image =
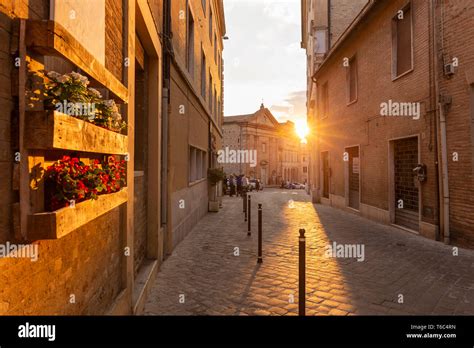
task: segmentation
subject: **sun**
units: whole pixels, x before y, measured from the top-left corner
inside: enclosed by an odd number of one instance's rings
[[[306,141],[306,137],[309,133],[309,128],[307,124],[306,120],[299,120],[295,121],[295,130],[296,134],[300,137],[301,141]]]

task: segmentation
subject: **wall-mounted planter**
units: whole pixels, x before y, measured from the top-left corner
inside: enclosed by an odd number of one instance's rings
[[[128,103],[128,89],[100,62],[66,29],[62,25],[57,22],[49,20],[27,20],[26,27],[25,43],[28,48],[42,55],[49,56],[58,56],[64,58],[87,74],[105,88],[107,88],[115,99]]]
[[[209,205],[208,210],[210,212],[218,212],[219,210],[219,201],[209,201]]]
[[[97,200],[88,200],[77,204],[73,207],[66,207],[53,212],[40,213],[34,214],[28,216],[28,240],[60,239],[71,232],[115,208],[127,201],[127,188],[124,188],[120,191],[115,193],[100,195]]]
[[[128,141],[127,136],[97,126],[89,122],[55,111],[28,111],[25,116],[25,146],[29,149],[41,149],[45,150],[60,149],[85,152],[124,155],[128,153]]]

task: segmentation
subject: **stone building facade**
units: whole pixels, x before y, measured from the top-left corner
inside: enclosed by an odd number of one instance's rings
[[[208,212],[207,202],[214,191],[209,185],[207,178],[207,168],[216,166],[216,152],[222,142],[223,98],[223,61],[222,57],[223,39],[226,31],[223,4],[222,0],[205,0],[199,1],[171,0],[169,10],[171,39],[167,41],[170,51],[174,54],[167,55],[168,62],[164,86],[169,92],[165,108],[168,146],[164,161],[166,165],[163,187],[166,197],[163,201],[162,217],[166,233],[165,248],[168,254],[189,233],[196,222]]]
[[[293,122],[279,123],[268,109],[261,105],[259,110],[253,114],[224,117],[222,150],[224,154],[230,151],[244,151],[249,157],[233,160],[228,156],[220,163],[227,175],[233,174],[237,175],[244,174],[249,177],[259,179],[265,186],[279,186],[282,181],[303,182],[308,179],[308,156],[306,147],[296,134]]]
[[[334,45],[324,54],[311,75],[312,83],[317,87],[309,94],[308,115],[315,130],[310,141],[312,164],[311,182],[314,200],[356,212],[363,216],[396,226],[428,238],[470,248],[474,246],[472,197],[474,192],[473,167],[473,80],[474,34],[472,30],[474,7],[470,2],[405,0],[395,1],[375,0],[367,3]]]

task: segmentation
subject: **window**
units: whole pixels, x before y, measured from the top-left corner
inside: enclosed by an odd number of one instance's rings
[[[206,83],[207,77],[206,70],[207,72],[206,65],[206,59],[205,54],[203,50],[201,50],[201,94],[205,101],[206,97]]]
[[[213,102],[212,98],[213,94],[212,86],[213,82],[211,73],[209,71],[209,110],[212,116],[213,108]]]
[[[307,166],[303,167],[303,173],[307,173],[307,167],[305,167]]]
[[[326,118],[328,115],[328,107],[329,109],[328,100],[328,84],[327,82],[322,85],[322,86],[320,94],[320,103],[319,101],[320,107],[320,118]]]
[[[222,80],[223,76],[224,62],[224,60],[222,56],[221,55],[219,60],[220,62],[220,77]]]
[[[413,34],[411,5],[409,4],[398,12],[392,20],[392,77],[395,78],[408,72],[413,68],[413,44],[412,40]]]
[[[346,76],[347,86],[348,103],[356,102],[357,98],[357,61],[356,56],[353,56],[353,57],[349,59],[349,65],[347,68]]]
[[[219,97],[218,103],[217,118],[217,122],[220,127],[221,117],[221,112],[222,110],[221,101]]]
[[[187,51],[186,64],[187,68],[191,75],[192,76],[193,76],[194,68],[194,20],[190,10],[188,8],[187,34],[187,38],[186,42],[187,46]]]
[[[219,73],[220,79],[222,79],[223,71],[223,59],[220,53],[219,54]]]
[[[262,152],[265,153],[266,153],[266,143],[262,143]]]
[[[209,38],[212,46],[212,42],[213,26],[213,16],[211,8],[210,7],[209,14]]]
[[[214,110],[214,117],[216,121],[218,120],[217,105],[217,92],[215,88],[214,89],[214,95],[213,100],[214,106],[213,104]]]
[[[214,60],[216,63],[217,64],[218,64],[217,57],[217,35],[214,35]]]
[[[191,183],[202,179],[206,177],[206,152],[190,145],[189,150],[189,182]]]

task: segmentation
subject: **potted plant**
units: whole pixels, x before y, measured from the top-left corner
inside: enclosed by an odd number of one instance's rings
[[[211,185],[211,189],[212,195],[210,198],[209,203],[209,211],[214,212],[218,212],[219,210],[219,203],[217,191],[218,191],[218,185],[221,181],[225,179],[225,174],[222,168],[209,168],[208,171],[208,179]]]

